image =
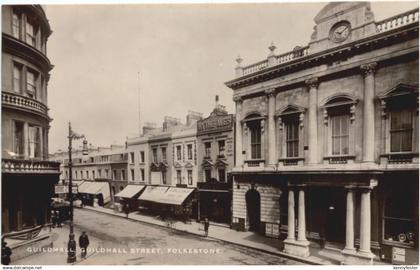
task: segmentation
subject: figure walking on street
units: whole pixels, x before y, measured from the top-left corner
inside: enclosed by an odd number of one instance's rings
[[[208,236],[209,224],[210,226],[208,218],[206,217],[204,221],[204,225],[205,237],[206,237]]]
[[[84,259],[86,258],[87,250],[88,245],[89,247],[89,239],[85,231],[83,231],[81,236],[79,238],[79,245],[81,249],[81,258]]]
[[[126,218],[128,218],[129,213],[130,209],[129,208],[129,204],[127,203],[125,203],[124,209],[125,215],[126,213]]]
[[[1,259],[1,263],[4,265],[9,265],[11,261],[10,257],[12,253],[11,249],[7,245],[7,243],[3,240],[2,239],[2,244]]]

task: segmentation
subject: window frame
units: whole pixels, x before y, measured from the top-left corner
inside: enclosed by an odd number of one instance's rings
[[[14,11],[12,13],[12,36],[16,38],[17,39],[21,39],[21,22],[22,22],[21,18],[21,14],[19,14]],[[17,19],[18,24],[16,26],[15,24],[15,16]],[[17,33],[15,33],[15,29],[16,31],[17,29]],[[16,29],[15,27],[16,27],[18,28]]]
[[[38,29],[37,28],[31,21],[27,19],[26,21],[25,30],[25,42],[31,46],[36,48],[37,46],[37,37],[36,39]],[[32,33],[29,32],[29,29],[32,29]]]
[[[176,176],[177,184],[182,184],[182,171],[180,170],[176,170]]]
[[[193,160],[193,144],[187,144],[187,159],[189,160]]]
[[[211,156],[211,147],[212,143],[210,142],[205,142],[204,144],[205,148],[204,146],[205,153],[204,153],[205,155],[204,156],[208,158],[212,157]]]
[[[43,154],[42,151],[42,129],[40,126],[29,124],[28,127],[28,155],[30,159],[41,159]],[[36,130],[36,132],[32,142],[31,135],[32,130]],[[33,145],[33,154],[32,156],[31,149],[31,145]]]
[[[37,99],[37,80],[38,74],[36,71],[29,69],[27,69],[26,72],[26,89],[25,89],[27,96],[33,99]],[[33,76],[33,84],[30,83],[28,79],[29,78],[30,78],[29,74],[32,74]],[[30,89],[31,86],[34,89]]]
[[[22,85],[23,65],[15,62],[13,62],[13,77],[12,82],[13,86],[13,91],[20,94],[21,92],[22,94]],[[20,78],[16,78],[15,75],[18,74]],[[16,72],[17,69],[17,73]],[[17,81],[18,79],[18,83]],[[17,88],[19,89],[16,89]]]
[[[187,170],[188,185],[193,185],[193,171],[191,170]]]

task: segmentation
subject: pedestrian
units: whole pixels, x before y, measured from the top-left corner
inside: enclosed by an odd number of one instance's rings
[[[4,265],[9,265],[11,261],[10,257],[12,254],[12,250],[8,247],[6,242],[2,239],[2,244],[1,259],[1,263]]]
[[[205,237],[206,237],[208,236],[209,224],[210,226],[208,218],[206,217],[204,221],[204,225]]]
[[[83,231],[81,236],[79,238],[79,245],[81,249],[81,258],[84,259],[86,258],[87,250],[88,245],[89,247],[89,239],[85,231]]]
[[[54,229],[56,224],[56,220],[55,211],[53,210],[51,210],[51,220],[50,227],[52,226]]]
[[[62,227],[61,220],[60,212],[58,209],[56,212],[56,219],[57,227]]]
[[[129,210],[129,204],[127,203],[125,203],[124,209],[126,216],[126,218],[128,218],[129,212],[130,208]]]

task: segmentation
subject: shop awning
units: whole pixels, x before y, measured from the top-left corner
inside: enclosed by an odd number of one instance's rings
[[[186,188],[170,187],[161,198],[160,197],[159,203],[175,205],[181,205],[194,190],[195,189],[190,188]]]
[[[147,186],[143,193],[140,195],[139,200],[155,202],[159,202],[160,199],[165,193],[168,189],[168,187],[164,186]]]
[[[84,181],[78,188],[78,192],[81,193],[91,194],[93,195],[102,194],[104,201],[104,203],[106,203],[111,200],[110,199],[110,190],[108,182],[96,182]]]
[[[126,198],[130,199],[131,198],[132,198],[139,194],[145,187],[145,185],[127,185],[124,189],[115,195],[115,197]]]

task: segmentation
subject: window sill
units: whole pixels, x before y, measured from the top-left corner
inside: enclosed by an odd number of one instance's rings
[[[324,163],[331,164],[349,164],[354,162],[356,156],[354,155],[333,155],[329,156],[324,156]]]
[[[412,243],[406,243],[390,240],[382,239],[382,243],[386,245],[400,247],[405,248],[409,248],[411,249],[415,247],[415,243],[414,242]]]
[[[264,166],[265,160],[263,159],[252,159],[250,160],[246,160],[244,161],[248,168],[249,167],[259,167]]]

